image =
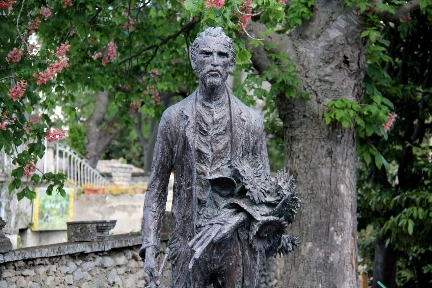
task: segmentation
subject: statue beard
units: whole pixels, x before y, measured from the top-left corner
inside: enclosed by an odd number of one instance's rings
[[[223,77],[214,77],[206,75],[206,76],[202,77],[205,79],[202,79],[205,86],[209,88],[216,88],[224,84],[225,83],[224,79],[221,78]]]
[[[208,74],[204,74],[201,78],[201,82],[203,83],[205,87],[212,89],[219,87],[225,83],[226,79],[223,78],[222,75],[217,76],[213,76]]]

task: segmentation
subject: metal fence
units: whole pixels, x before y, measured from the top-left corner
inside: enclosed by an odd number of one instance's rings
[[[44,157],[36,163],[37,171],[35,172],[40,174],[49,172],[56,173],[65,173],[68,181],[78,187],[88,184],[98,186],[112,185],[112,183],[97,170],[90,166],[83,156],[68,146],[57,142],[53,144],[45,142],[45,146],[46,148]],[[19,146],[15,151],[14,155],[7,155],[3,149],[0,153],[0,182],[4,182],[10,179],[10,175],[15,166],[12,162],[14,156],[22,152],[25,146]]]

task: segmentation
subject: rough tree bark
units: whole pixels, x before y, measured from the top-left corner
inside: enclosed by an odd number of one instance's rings
[[[86,123],[87,127],[86,142],[85,148],[87,152],[85,156],[90,165],[95,168],[99,159],[101,156],[104,150],[110,142],[124,127],[116,117],[114,117],[104,125],[102,129],[98,127],[103,123],[108,106],[109,98],[108,90],[94,94],[95,102],[95,109],[89,118]]]
[[[339,125],[325,125],[323,119],[326,109],[325,105],[330,101],[344,98],[354,101],[361,101],[364,74],[367,67],[365,61],[365,43],[360,36],[364,28],[364,19],[352,9],[344,7],[342,1],[315,1],[314,14],[312,19],[285,35],[269,35],[265,37],[264,42],[275,44],[293,61],[300,73],[302,84],[298,88],[309,93],[310,100],[285,98],[283,91],[277,97],[277,105],[280,117],[283,122],[285,142],[285,165],[296,177],[297,189],[302,200],[301,208],[296,221],[291,227],[292,235],[299,236],[302,243],[296,252],[286,256],[282,278],[277,287],[357,287],[356,198],[355,150],[356,139],[354,128],[343,128]],[[263,48],[256,48],[253,52],[252,60],[258,71],[263,72],[269,63]],[[259,32],[267,30],[265,26],[252,21],[247,28],[250,34],[257,38],[262,38]]]

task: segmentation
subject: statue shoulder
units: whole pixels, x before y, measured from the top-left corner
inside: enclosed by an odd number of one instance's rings
[[[263,117],[254,109],[247,106],[242,102],[235,96],[232,93],[231,95],[231,99],[233,99],[232,102],[236,109],[240,110],[242,114],[249,118],[249,120],[254,122],[258,121],[259,122],[263,122]]]
[[[192,94],[175,104],[167,108],[164,112],[162,116],[162,120],[160,121],[169,121],[169,122],[173,121],[177,121],[177,118],[184,114],[187,114],[189,110],[191,110],[193,106],[194,93],[192,93]]]

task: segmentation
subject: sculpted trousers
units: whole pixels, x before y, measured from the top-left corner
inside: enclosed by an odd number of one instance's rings
[[[214,288],[241,288],[242,286],[243,278],[242,247],[241,247],[237,232],[236,232],[228,238],[217,243],[212,243],[206,248],[201,256],[195,263],[191,272],[191,287],[198,288],[207,287],[212,283]]]
[[[173,241],[170,246],[171,262],[172,266],[171,283],[171,288],[204,288],[212,284],[214,288],[253,288],[257,286],[259,270],[259,252],[252,248],[248,239],[248,233],[244,226],[240,226],[230,237],[215,244],[212,243],[205,248],[200,258],[195,261],[192,269],[187,268],[193,253],[186,243],[175,242],[176,237],[172,238]]]

